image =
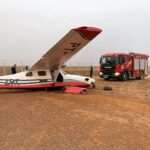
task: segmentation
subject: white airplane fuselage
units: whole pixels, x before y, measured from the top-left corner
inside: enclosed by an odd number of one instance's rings
[[[53,72],[52,72],[49,70],[35,70],[31,71],[26,71],[10,75],[0,76],[0,88],[5,88],[28,89],[33,89],[46,88],[57,87],[70,86],[85,87],[92,86],[95,84],[95,80],[92,78],[84,76],[69,74],[65,73],[61,70],[56,70]]]
[[[0,77],[0,89],[12,88],[13,89],[35,89],[59,87],[70,86],[83,87],[94,86],[95,80],[89,77],[84,76],[67,74],[63,72],[60,68],[74,55],[77,53],[85,46],[91,41],[99,34],[103,31],[99,28],[93,27],[82,26],[80,27],[71,29],[68,33],[64,36],[51,48],[32,66],[30,71],[26,71],[11,75],[1,76]]]

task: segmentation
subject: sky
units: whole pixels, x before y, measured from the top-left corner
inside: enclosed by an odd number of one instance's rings
[[[94,26],[103,29],[103,32],[99,35],[90,43],[71,59],[69,60],[68,65],[78,65],[82,66],[87,65],[97,65],[99,62],[99,57],[103,54],[109,52],[139,52],[143,53],[150,54],[150,0],[78,0],[6,0],[0,0],[0,65],[10,65],[14,64],[21,65],[28,65],[32,66],[38,59],[62,37],[72,28],[80,26]]]

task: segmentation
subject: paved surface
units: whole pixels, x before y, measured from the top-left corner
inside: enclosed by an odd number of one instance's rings
[[[97,88],[89,91],[86,95],[77,95],[49,92],[30,92],[0,91],[0,150],[150,150],[150,80],[140,81],[117,82],[113,81],[104,81],[97,78]],[[113,87],[113,91],[102,91],[104,85],[108,85]]]

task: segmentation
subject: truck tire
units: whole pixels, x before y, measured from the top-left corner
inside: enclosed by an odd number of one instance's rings
[[[123,74],[122,72],[121,79],[123,81],[129,80],[128,79],[129,77],[127,73],[125,71]]]
[[[140,79],[140,80],[144,80],[145,76],[143,72],[141,72]]]
[[[104,86],[103,90],[108,91],[112,91],[112,87],[110,86]]]
[[[144,80],[145,76],[143,72],[141,72],[139,77],[135,78],[138,80]]]

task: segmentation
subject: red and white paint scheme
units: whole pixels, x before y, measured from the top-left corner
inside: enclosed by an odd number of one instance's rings
[[[0,88],[3,89],[41,89],[57,87],[71,86],[78,87],[84,87],[93,86],[95,82],[96,81],[92,78],[84,76],[68,74],[63,71],[62,67],[66,61],[67,61],[75,54],[92,40],[100,33],[103,31],[100,28],[90,27],[83,26],[85,27],[81,27],[75,28],[71,30],[57,43],[45,54],[44,54],[38,62],[33,65],[29,71],[26,71],[18,73],[12,75],[0,76]]]
[[[127,80],[132,78],[137,79],[144,79],[144,77],[148,75],[148,60],[149,56],[145,54],[137,53],[133,53],[134,52],[130,53],[108,53],[101,56],[100,61],[100,71],[99,73],[100,77],[101,77],[108,80],[108,79],[113,78],[117,78],[123,80]]]

